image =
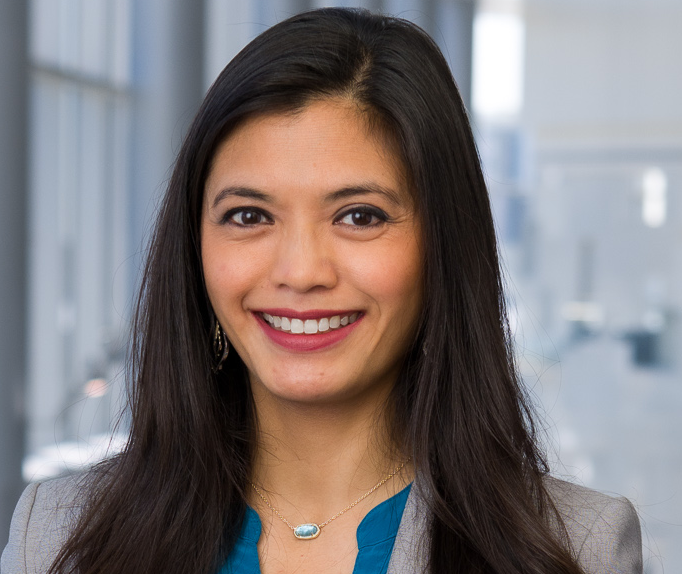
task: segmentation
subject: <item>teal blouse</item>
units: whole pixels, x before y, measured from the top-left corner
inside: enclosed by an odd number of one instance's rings
[[[411,484],[397,494],[376,506],[364,517],[357,530],[358,553],[352,574],[386,574],[398,529],[410,490]],[[260,574],[260,568],[257,549],[257,545],[261,532],[261,522],[257,513],[252,508],[248,507],[239,537],[224,566],[220,569],[219,574]]]

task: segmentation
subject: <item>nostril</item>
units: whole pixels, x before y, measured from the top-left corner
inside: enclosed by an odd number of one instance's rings
[[[288,287],[301,292],[306,292],[316,288],[331,288],[337,284],[337,274],[330,258],[326,256],[322,256],[319,251],[304,250],[295,247],[290,249],[288,254],[283,254],[278,257],[272,271],[271,280],[276,286]]]

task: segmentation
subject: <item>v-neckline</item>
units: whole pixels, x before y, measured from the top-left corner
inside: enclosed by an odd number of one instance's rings
[[[385,574],[402,517],[412,487],[411,483],[402,490],[373,508],[365,515],[358,527],[356,533],[358,552],[352,574]],[[220,569],[219,574],[261,574],[257,545],[263,527],[257,512],[248,505],[239,537],[225,565]]]

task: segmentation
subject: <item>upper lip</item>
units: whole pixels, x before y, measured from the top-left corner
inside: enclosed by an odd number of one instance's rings
[[[327,318],[335,316],[343,316],[350,315],[354,313],[360,313],[360,311],[356,309],[344,310],[331,310],[315,309],[302,311],[284,308],[268,308],[266,309],[261,309],[253,310],[254,313],[266,313],[273,316],[284,317],[295,319],[305,320],[309,319],[318,320],[323,318]]]

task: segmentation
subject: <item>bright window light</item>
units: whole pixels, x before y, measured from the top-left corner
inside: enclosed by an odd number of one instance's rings
[[[667,214],[667,178],[665,173],[659,168],[652,168],[645,171],[642,181],[642,187],[643,191],[642,200],[642,218],[645,225],[651,228],[657,228],[662,226],[665,222]]]
[[[474,111],[480,116],[493,118],[517,116],[521,110],[523,97],[524,26],[521,16],[507,13],[480,12],[474,19],[472,99]]]

